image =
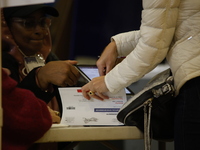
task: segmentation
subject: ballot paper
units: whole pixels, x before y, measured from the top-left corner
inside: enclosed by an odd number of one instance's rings
[[[116,94],[107,93],[105,94],[109,96],[109,99],[107,99],[103,100],[103,101],[91,98],[92,99],[88,100],[87,99],[83,97],[82,92],[80,87],[74,87],[70,88],[59,88],[59,93],[61,98],[63,109],[61,121],[61,124],[64,124],[72,126],[94,126],[98,125],[102,126],[111,125],[124,125],[118,121],[116,117],[119,110],[122,106],[127,100],[125,90],[122,90]]]

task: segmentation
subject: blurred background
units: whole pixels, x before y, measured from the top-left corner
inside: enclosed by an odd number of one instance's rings
[[[52,26],[51,26],[53,45],[53,51],[58,55],[60,59],[74,59],[78,57],[91,57],[95,59],[100,55],[104,48],[110,41],[110,37],[119,33],[134,30],[138,30],[140,25],[141,17],[141,13],[142,7],[141,0],[94,0],[56,0],[54,6],[60,11],[60,16],[52,21]]]

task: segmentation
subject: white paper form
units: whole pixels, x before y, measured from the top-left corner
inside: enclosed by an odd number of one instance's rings
[[[61,124],[74,125],[123,125],[117,120],[116,116],[119,110],[126,101],[127,101],[125,91],[123,90],[116,94],[106,93],[109,97],[110,98],[103,101],[91,98],[90,100],[85,99],[82,94],[81,88],[79,87],[72,88],[59,88],[59,92],[60,94],[63,107],[63,112],[61,120]]]

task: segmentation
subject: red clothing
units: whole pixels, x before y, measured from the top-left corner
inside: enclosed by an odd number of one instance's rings
[[[47,106],[47,104],[41,100],[35,97],[35,95],[30,91],[25,89],[17,88],[17,82],[11,78],[2,70],[2,97],[3,117],[2,140],[2,150],[25,150],[34,142],[44,135],[45,132],[50,128],[52,124],[52,120],[49,112]]]

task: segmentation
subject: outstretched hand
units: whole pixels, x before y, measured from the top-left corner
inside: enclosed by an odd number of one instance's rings
[[[49,85],[49,84],[53,84],[59,86],[72,86],[76,84],[80,76],[79,72],[78,71],[73,65],[77,64],[77,61],[65,60],[67,61],[52,61],[46,64],[45,66],[41,67],[37,74],[37,77],[40,88],[45,89],[47,89]]]

